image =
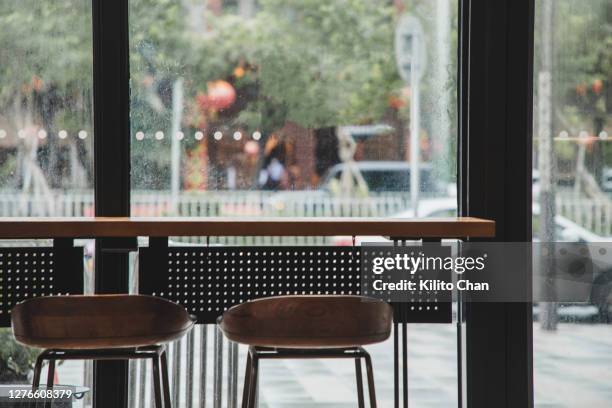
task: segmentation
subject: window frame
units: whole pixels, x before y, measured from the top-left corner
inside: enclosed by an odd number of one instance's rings
[[[462,0],[460,8],[460,58],[458,171],[459,213],[463,216],[476,216],[496,220],[496,242],[530,242],[532,235],[532,187],[533,44],[535,1],[492,0]],[[473,303],[464,305],[461,333],[464,346],[462,354],[466,366],[462,369],[461,400],[465,407],[533,407],[533,328],[532,303]],[[528,296],[531,289],[531,270],[515,277],[521,279]]]
[[[93,63],[94,155],[94,199],[96,216],[130,216],[130,126],[129,109],[130,105],[129,72],[128,0],[92,0]],[[129,293],[129,247],[124,240],[110,238],[96,239],[95,252],[95,271],[104,269],[113,270],[112,274],[95,274],[95,293]],[[128,406],[128,361],[95,361],[93,379],[93,407],[115,407],[119,408]]]

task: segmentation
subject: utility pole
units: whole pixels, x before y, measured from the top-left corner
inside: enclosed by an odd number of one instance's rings
[[[411,72],[411,78],[410,82],[411,87],[410,100],[410,165],[411,169],[410,176],[410,180],[411,200],[413,208],[413,217],[418,217],[419,198],[420,186],[420,116],[420,80],[417,70],[413,68]]]
[[[434,77],[432,94],[440,96],[435,104],[436,115],[432,123],[432,140],[434,144],[445,149],[441,159],[445,161],[452,156],[450,149],[451,144],[450,137],[450,128],[451,130],[449,109],[451,102],[449,84],[449,72],[451,72],[450,61],[451,52],[450,47],[451,43],[450,32],[451,25],[450,8],[450,4],[451,0],[437,0],[436,5],[436,25],[435,34],[436,38],[435,42],[436,46],[436,61],[432,65]],[[444,166],[444,173],[439,175],[444,177],[444,181],[449,180],[450,175],[448,166]]]
[[[552,123],[552,64],[554,4],[554,0],[541,0],[542,7],[541,20],[541,53],[540,71],[538,75],[538,165],[540,176],[540,224],[539,237],[542,247],[548,249],[548,254],[552,254],[555,249],[554,243],[555,239],[555,191],[552,174],[554,165]],[[540,302],[540,321],[542,329],[552,331],[557,329],[557,306],[555,302]],[[543,292],[548,299],[554,299],[555,291],[555,278],[547,273],[542,276]],[[554,271],[553,256],[540,256],[540,270],[550,272]]]
[[[401,78],[410,86],[410,153],[409,157],[410,167],[410,186],[411,200],[414,213],[413,217],[418,217],[418,207],[420,187],[420,145],[419,141],[420,129],[420,82],[425,70],[426,58],[425,35],[421,24],[417,17],[405,13],[400,18],[397,24],[395,34],[395,52],[397,68]]]
[[[178,215],[178,198],[180,190],[180,175],[181,147],[182,133],[180,133],[182,119],[183,105],[183,78],[177,78],[173,85],[172,100],[172,117],[170,137],[171,139],[171,206],[173,215]]]

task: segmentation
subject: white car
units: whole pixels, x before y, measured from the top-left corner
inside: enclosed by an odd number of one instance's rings
[[[579,318],[595,318],[598,314],[601,321],[612,321],[612,270],[607,270],[594,277],[594,285],[590,297],[591,305],[579,305],[567,304],[559,308],[559,315],[570,319]],[[556,214],[555,219],[555,232],[556,240],[560,242],[570,242],[593,243],[612,242],[612,237],[602,237],[582,227],[565,217]],[[455,197],[447,198],[422,200],[419,204],[418,218],[455,217],[457,213],[457,202]],[[377,243],[381,242],[390,243],[390,240],[379,236],[357,236],[354,245],[373,242]],[[353,245],[353,237],[343,236],[336,236],[333,242],[337,245]],[[408,210],[390,217],[403,219],[414,218],[414,210]],[[540,209],[537,203],[532,208],[534,228],[538,226]],[[538,310],[537,305],[533,312],[537,315]],[[536,236],[533,241],[537,241]]]
[[[424,199],[419,202],[418,218],[432,218],[455,217],[457,213],[457,197],[445,197],[447,198]],[[381,236],[357,236],[355,239],[355,245],[361,245],[362,242],[381,242],[390,243],[390,240]],[[348,246],[353,245],[353,237],[347,236],[337,236],[332,239],[333,244],[337,246]],[[414,218],[414,211],[410,209],[389,217],[392,218],[405,219]]]
[[[584,228],[565,217],[560,215],[555,215],[555,233],[557,241],[566,242],[612,242],[612,237],[602,237]],[[457,199],[453,197],[430,199],[423,200],[419,202],[418,218],[434,218],[455,217],[457,214]],[[379,236],[360,236],[356,238],[355,244],[359,244],[362,242],[390,242],[389,240]],[[344,236],[334,237],[334,244],[339,245],[353,245],[352,237]],[[401,219],[414,218],[414,211],[410,209],[389,217],[392,218],[397,218]],[[534,226],[538,225],[537,217],[540,213],[539,203],[533,205]]]

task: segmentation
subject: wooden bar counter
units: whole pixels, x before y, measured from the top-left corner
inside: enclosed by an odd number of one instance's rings
[[[402,238],[455,238],[478,237],[483,238],[495,236],[495,221],[469,217],[413,219],[397,218],[333,218],[329,217],[269,218],[224,218],[220,217],[198,218],[166,218],[106,217],[84,218],[0,218],[0,239],[86,238],[109,237],[134,237],[141,236],[158,237],[181,236],[333,236],[337,235],[370,236],[381,235]]]

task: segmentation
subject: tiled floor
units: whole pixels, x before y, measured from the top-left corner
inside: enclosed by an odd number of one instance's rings
[[[534,325],[534,353],[536,408],[612,408],[612,325],[560,324],[558,331],[553,333],[541,331],[538,325]],[[356,407],[354,365],[351,360],[265,360],[261,365],[260,408],[333,408]],[[456,378],[456,334],[454,325],[409,325],[409,386],[411,407],[436,407],[445,408],[457,406]],[[377,394],[379,406],[384,408],[393,406],[393,342],[389,342],[368,348],[373,358]],[[60,369],[60,380],[65,383],[82,383],[82,364],[67,361]],[[239,393],[241,389],[245,349],[240,348]],[[211,408],[212,384],[210,379],[207,389],[208,401]],[[210,363],[208,378],[212,377]],[[213,353],[209,343],[209,356]]]
[[[534,353],[535,381],[534,385],[536,405],[541,408],[557,407],[578,408],[584,407],[595,408],[612,408],[612,325],[560,324],[557,332],[546,332],[541,330],[538,325],[534,326]]]
[[[260,396],[262,405],[269,408],[292,407],[356,407],[356,391],[354,365],[351,360],[290,360],[288,361],[266,361],[262,363]],[[411,406],[422,407],[451,407],[457,405],[456,376],[456,333],[453,325],[410,325],[408,337],[409,341],[409,398]],[[368,348],[373,359],[378,404],[382,407],[393,407],[393,341],[388,342]]]

